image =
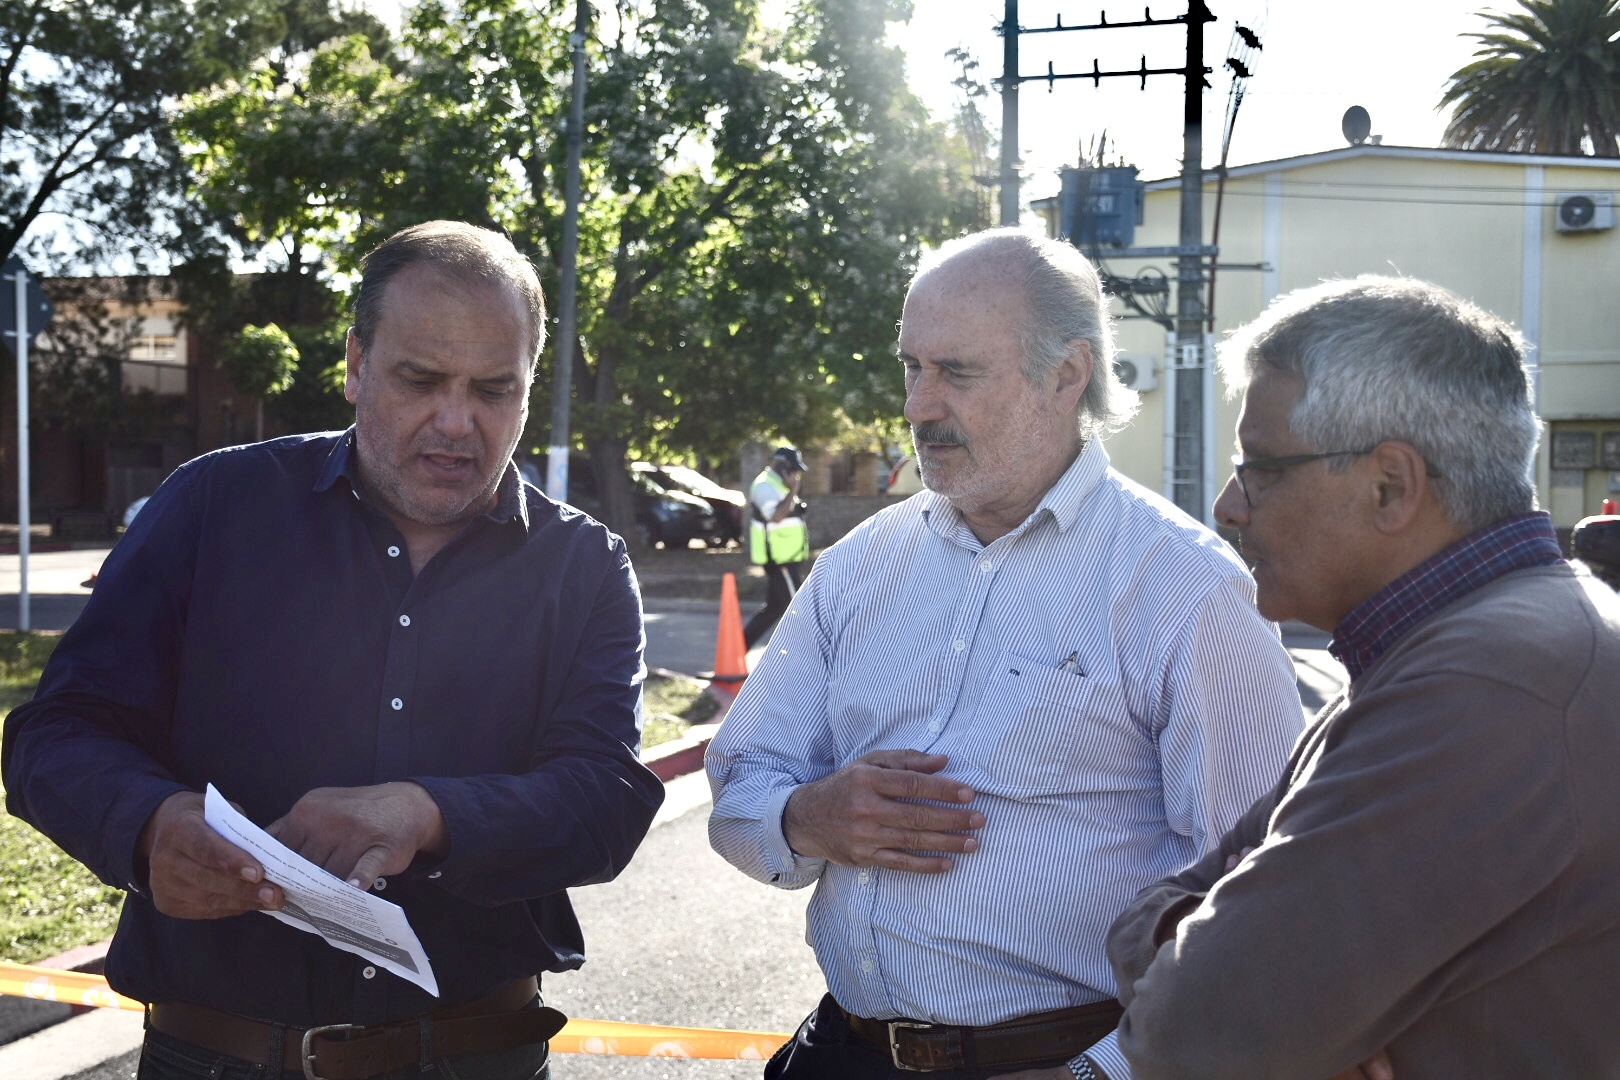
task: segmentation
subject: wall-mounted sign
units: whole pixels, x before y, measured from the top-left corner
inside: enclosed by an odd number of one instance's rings
[[[1593,432],[1556,432],[1552,433],[1551,467],[1555,469],[1584,469],[1597,467],[1597,434]]]
[[[1620,431],[1605,431],[1602,435],[1602,456],[1601,467],[1610,470],[1620,470]]]

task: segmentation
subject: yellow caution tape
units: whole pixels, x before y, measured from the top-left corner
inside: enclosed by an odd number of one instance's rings
[[[791,1037],[787,1034],[638,1024],[595,1020],[570,1019],[561,1032],[550,1040],[554,1052],[676,1058],[764,1060]],[[103,976],[49,968],[0,962],[0,994],[69,1004],[143,1011],[143,1003],[113,992]]]

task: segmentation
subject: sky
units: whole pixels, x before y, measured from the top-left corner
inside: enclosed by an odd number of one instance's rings
[[[1205,64],[1213,68],[1204,97],[1204,166],[1218,164],[1231,79],[1223,66],[1238,22],[1260,34],[1262,44],[1234,129],[1228,161],[1237,165],[1329,150],[1346,145],[1340,126],[1345,109],[1358,104],[1370,113],[1373,133],[1389,145],[1437,146],[1447,118],[1435,110],[1450,75],[1469,61],[1478,43],[1464,34],[1486,28],[1479,9],[1517,10],[1512,0],[1207,0],[1216,20],[1205,29]],[[1019,129],[1025,201],[1054,193],[1060,167],[1075,164],[1081,150],[1106,134],[1105,158],[1138,166],[1144,180],[1178,175],[1183,152],[1181,76],[1150,76],[1145,92],[1137,79],[1104,79],[1100,88],[1078,80],[1021,84]],[[914,18],[891,28],[891,41],[905,52],[911,86],[943,117],[961,100],[952,82],[962,71],[944,52],[960,45],[980,62],[975,75],[987,85],[1002,74],[1003,39],[995,32],[1005,13],[1005,0],[914,0]],[[1185,62],[1185,30],[1178,26],[1021,34],[1019,74],[1090,70],[1094,58],[1103,71],[1135,69],[1145,56],[1148,68],[1178,67]],[[1187,10],[1183,0],[1019,0],[1019,22],[1026,31],[1055,25],[1058,15],[1068,25],[1141,20],[1145,9],[1158,19],[1173,19]],[[1001,99],[994,90],[978,103],[994,132],[1001,128]],[[396,18],[400,0],[365,0],[384,19]]]
[[[1205,28],[1205,65],[1214,68],[1204,95],[1203,165],[1218,164],[1231,79],[1224,67],[1239,22],[1260,34],[1262,44],[1234,128],[1228,161],[1235,165],[1331,150],[1347,144],[1340,127],[1345,109],[1358,104],[1370,113],[1373,134],[1389,145],[1437,146],[1447,118],[1435,110],[1450,75],[1470,61],[1478,43],[1464,35],[1487,26],[1476,10],[1517,8],[1511,0],[1207,0],[1217,20]],[[1097,89],[1088,81],[1026,82],[1020,88],[1020,142],[1028,197],[1049,194],[1057,187],[1056,172],[1105,133],[1107,163],[1123,158],[1149,180],[1178,175],[1183,154],[1181,76],[1150,76],[1144,92],[1139,79],[1105,79]],[[976,54],[985,83],[1002,74],[1002,38],[994,32],[1004,13],[1004,0],[916,0],[912,23],[894,29],[892,38],[908,55],[908,75],[915,90],[938,109],[952,106],[957,69],[942,54],[958,44]],[[1135,69],[1145,56],[1149,69],[1184,64],[1186,32],[1179,26],[1020,34],[1020,75],[1045,74],[1049,60],[1057,72],[1090,70],[1094,59],[1103,71]],[[1027,31],[1056,24],[1095,24],[1104,11],[1112,23],[1142,19],[1145,0],[1019,1],[1019,23]],[[1186,12],[1185,0],[1158,0],[1145,5],[1156,19],[1171,19]],[[995,130],[1001,125],[998,93],[979,100]]]

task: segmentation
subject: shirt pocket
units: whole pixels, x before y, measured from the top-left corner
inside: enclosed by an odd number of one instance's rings
[[[1125,707],[1124,696],[1116,680],[1070,671],[1009,652],[1005,654],[980,703],[975,725],[990,746],[982,789],[1014,797],[1108,790],[1129,785],[1120,774],[1152,749]]]

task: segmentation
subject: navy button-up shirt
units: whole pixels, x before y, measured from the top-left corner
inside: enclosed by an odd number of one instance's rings
[[[582,964],[582,940],[565,888],[610,879],[628,862],[662,799],[662,785],[638,762],[644,641],[637,584],[623,542],[598,523],[522,484],[509,465],[495,505],[414,575],[400,532],[356,495],[352,431],[290,438],[211,453],[180,468],[163,484],[107,559],[90,602],[50,659],[36,696],[6,721],[4,775],[9,811],[37,826],[107,882],[130,889],[106,969],[117,990],[145,1002],[180,1000],[295,1025],[394,1020],[476,996],[509,979]],[[135,845],[145,821],[168,795],[212,783],[263,826],[316,786],[368,786],[403,778],[423,785],[441,810],[450,837],[447,857],[387,878],[387,899],[404,907],[435,968],[441,1000],[394,976],[364,977],[365,961],[257,912],[208,922],[163,917],[146,897]]]

